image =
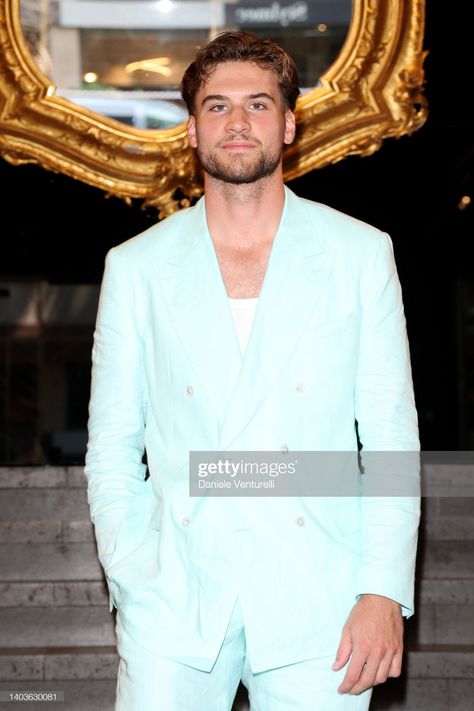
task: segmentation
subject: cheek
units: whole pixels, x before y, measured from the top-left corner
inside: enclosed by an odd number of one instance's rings
[[[268,146],[274,145],[281,145],[285,132],[284,126],[276,124],[274,121],[263,121],[259,123],[258,127],[253,127],[253,129],[255,136]]]
[[[206,122],[205,126],[200,124],[199,129],[195,129],[193,133],[191,146],[195,148],[199,148],[200,150],[204,150],[208,147],[210,147],[222,138],[222,136],[218,129],[218,127],[213,125],[212,122]]]

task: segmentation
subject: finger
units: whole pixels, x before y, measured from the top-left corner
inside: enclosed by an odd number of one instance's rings
[[[358,680],[351,688],[348,693],[352,695],[359,694],[368,689],[373,687],[374,685],[379,665],[379,660],[375,657],[370,657],[364,665]]]
[[[344,667],[347,663],[350,657],[352,650],[352,642],[350,634],[348,631],[343,630],[340,643],[337,651],[335,660],[332,666],[332,670],[337,671]]]
[[[382,684],[387,680],[393,659],[393,655],[389,654],[383,658],[378,666],[375,677],[374,681],[374,685]]]
[[[388,673],[388,677],[399,677],[401,673],[402,668],[403,654],[403,650],[399,650],[392,658]]]
[[[385,682],[389,676],[393,664],[394,672],[398,668],[401,672],[401,662],[402,652],[394,655],[392,651],[381,658],[379,654],[372,655],[368,660],[365,666],[358,682],[351,689],[351,694],[359,694],[372,687]],[[394,660],[398,655],[398,661]]]
[[[359,654],[360,655],[353,655],[343,680],[338,688],[338,692],[342,694],[345,693],[349,693],[352,689],[359,681],[362,674],[366,667],[366,657]]]

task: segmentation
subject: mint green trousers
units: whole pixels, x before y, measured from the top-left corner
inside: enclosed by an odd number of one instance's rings
[[[346,668],[338,672],[331,671],[333,657],[313,659],[253,674],[246,653],[245,630],[241,607],[237,599],[218,657],[210,673],[150,653],[129,639],[124,640],[120,620],[120,614],[117,615],[117,634],[120,659],[118,675],[115,711],[231,711],[239,682],[243,683],[248,691],[250,711],[368,711],[371,695],[371,689],[360,695],[339,695],[337,689],[344,676]],[[246,711],[247,707],[237,710]]]

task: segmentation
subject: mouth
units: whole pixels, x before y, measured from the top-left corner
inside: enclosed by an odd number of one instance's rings
[[[232,151],[241,150],[247,150],[256,148],[258,143],[256,140],[253,140],[243,136],[239,137],[235,137],[231,139],[229,138],[221,142],[219,147],[228,150]]]
[[[226,143],[221,146],[223,149],[232,151],[239,150],[246,150],[255,148],[255,144],[250,142],[242,141],[235,141],[233,142]]]

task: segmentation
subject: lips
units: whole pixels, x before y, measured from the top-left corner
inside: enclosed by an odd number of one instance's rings
[[[260,143],[255,140],[251,140],[244,138],[235,138],[221,142],[219,147],[223,148],[236,149],[241,149],[254,148]]]
[[[254,148],[256,144],[242,141],[238,141],[236,142],[228,142],[222,145],[223,148],[228,149],[243,149]]]

